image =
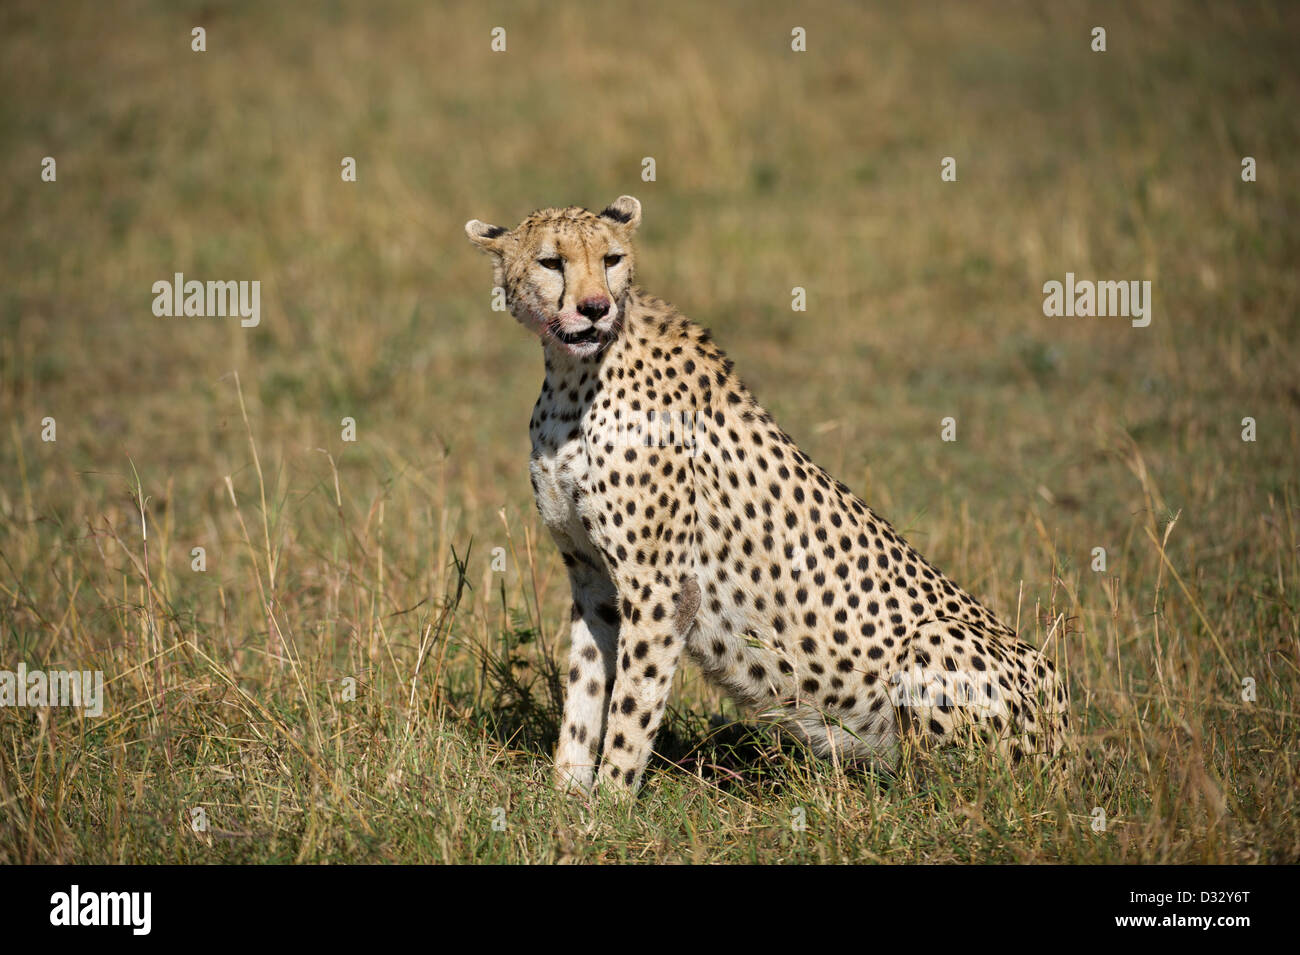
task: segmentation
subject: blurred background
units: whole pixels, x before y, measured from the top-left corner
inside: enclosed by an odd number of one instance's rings
[[[568,586],[530,501],[526,421],[543,376],[538,342],[490,304],[491,268],[461,232],[469,217],[510,226],[539,206],[602,206],[624,192],[642,200],[639,282],[712,330],[753,391],[803,449],[893,522],[918,548],[1038,643],[1053,633],[1097,734],[1140,740],[1133,693],[1163,696],[1171,728],[1210,690],[1229,700],[1242,671],[1285,700],[1297,677],[1296,513],[1300,415],[1297,45],[1300,10],[1287,3],[478,3],[10,2],[0,8],[0,171],[0,597],[2,664],[98,660],[142,706],[120,738],[200,737],[211,729],[185,703],[223,684],[179,645],[202,647],[233,681],[296,698],[281,642],[308,646],[322,685],[355,671],[387,709],[405,704],[426,629],[461,581],[470,589],[445,630],[444,688],[455,715],[491,721],[465,701],[491,684],[486,647],[541,640],[534,673],[562,646]],[[152,284],[179,271],[188,279],[261,281],[261,320],[155,317]],[[1042,284],[1077,278],[1152,281],[1153,320],[1044,317]],[[1251,758],[1261,743],[1224,723],[1198,765]],[[675,697],[684,713],[726,709],[692,670]],[[174,726],[164,734],[148,705],[172,690]],[[546,751],[550,716],[526,723],[535,754]],[[1129,795],[1150,805],[1154,775],[1130,781]],[[13,857],[49,852],[13,836]],[[493,547],[510,552],[504,575],[489,567]],[[792,287],[807,289],[807,312],[790,310]],[[1264,776],[1295,782],[1282,756]],[[938,440],[946,416],[957,419],[958,441]],[[957,182],[940,181],[943,157],[956,159]],[[1244,156],[1257,160],[1257,182],[1241,181]],[[357,182],[342,181],[342,158],[356,158]],[[191,571],[193,547],[205,547],[207,571]],[[45,156],[57,160],[57,182],[40,179]],[[40,440],[45,417],[57,420],[57,442]],[[342,418],[356,419],[357,441],[342,441]],[[1257,420],[1257,442],[1240,438],[1246,416]],[[1095,547],[1107,548],[1106,573],[1091,568]],[[192,28],[205,28],[206,52],[192,51]],[[806,52],[791,51],[793,28],[806,30]],[[493,698],[499,716],[524,689]],[[1246,850],[1215,842],[1220,859]]]

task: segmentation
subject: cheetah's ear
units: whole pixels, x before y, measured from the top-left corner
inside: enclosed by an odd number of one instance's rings
[[[638,226],[641,220],[641,204],[636,198],[624,194],[604,209],[598,216],[624,225],[629,232],[634,231]]]
[[[502,227],[488,224],[476,219],[472,219],[465,224],[465,231],[470,241],[480,248],[493,253],[500,253],[502,244],[502,238],[508,234],[508,230]]]

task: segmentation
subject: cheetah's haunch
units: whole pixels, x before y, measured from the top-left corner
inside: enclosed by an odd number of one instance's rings
[[[1029,754],[1043,761],[1059,752],[1067,719],[1067,690],[1051,662],[918,554],[879,516],[803,454],[747,391],[707,331],[632,284],[640,202],[625,195],[598,214],[574,207],[539,211],[511,230],[472,220],[465,227],[472,242],[489,253],[512,314],[542,339],[546,374],[530,423],[532,484],[540,514],[553,535],[569,573],[573,597],[569,683],[556,765],[561,784],[590,791],[598,771],[605,785],[635,789],[645,768],[683,648],[742,705],[781,720],[824,753],[834,750],[843,758],[893,759],[903,733],[934,742],[974,732],[1014,758]]]

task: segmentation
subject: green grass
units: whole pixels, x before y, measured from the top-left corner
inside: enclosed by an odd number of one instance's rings
[[[1019,862],[1294,862],[1300,859],[1296,728],[1300,641],[1300,318],[1296,12],[1285,4],[812,4],[789,14],[781,4],[364,4],[19,3],[0,8],[0,173],[0,665],[104,670],[107,714],[87,720],[67,711],[0,708],[0,862]],[[681,675],[647,784],[635,805],[584,804],[550,788],[567,614],[566,576],[530,502],[526,420],[543,374],[536,341],[489,305],[490,270],[460,231],[471,216],[509,225],[540,205],[603,205],[623,192],[642,199],[641,283],[713,330],[752,389],[801,447],[901,528],[920,550],[1067,666],[1074,702],[1075,751],[1052,780],[951,754],[913,759],[893,778],[848,773],[739,714],[689,666]],[[262,281],[262,323],[153,317],[151,284],[173,274]],[[1154,321],[1044,318],[1040,287],[1065,275],[1154,281]],[[789,52],[793,25],[808,28],[808,53]],[[1257,157],[1259,182],[1240,182],[1241,156]],[[1088,50],[1093,25],[1108,28],[1108,53]],[[489,30],[507,27],[508,53],[489,52]],[[189,51],[192,26],[206,26],[208,53]],[[359,182],[340,181],[341,157],[357,157]],[[941,418],[958,418],[958,442],[939,441]],[[942,157],[958,159],[958,182],[939,182]],[[790,312],[791,287],[807,288],[808,312]],[[39,181],[45,155],[58,159],[58,182]],[[658,181],[640,181],[642,157],[656,157]],[[1258,442],[1240,440],[1244,416],[1258,420]],[[342,417],[356,418],[358,441],[341,441]],[[57,442],[40,440],[44,417],[57,419]],[[206,548],[207,571],[190,570],[193,547]],[[1093,547],[1107,548],[1107,571],[1091,570]]]

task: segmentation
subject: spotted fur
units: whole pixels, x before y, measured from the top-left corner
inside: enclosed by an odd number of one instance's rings
[[[1059,751],[1068,718],[1067,689],[1052,662],[922,557],[880,516],[803,454],[746,389],[707,331],[634,285],[633,233],[642,219],[640,202],[625,195],[598,214],[577,207],[541,210],[510,231],[473,220],[465,226],[471,241],[490,253],[509,308],[543,343],[546,376],[530,422],[532,483],[539,512],[554,538],[570,577],[573,600],[568,688],[555,768],[561,785],[582,791],[598,785],[634,791],[640,784],[683,650],[743,707],[783,722],[824,754],[834,750],[841,759],[894,760],[904,736],[925,745],[962,737],[981,738],[1010,758],[1052,759]]]

